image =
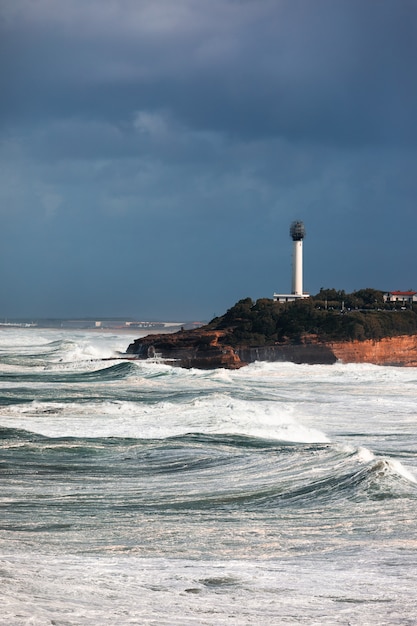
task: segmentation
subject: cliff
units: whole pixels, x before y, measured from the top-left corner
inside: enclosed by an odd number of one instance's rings
[[[252,347],[242,346],[234,348],[227,344],[227,332],[194,330],[180,332],[170,335],[165,334],[148,336],[137,340],[128,347],[127,352],[139,359],[157,359],[162,362],[185,368],[213,369],[217,368],[236,369],[255,361],[286,362],[313,364],[332,364],[338,361],[345,363],[371,363],[379,365],[417,366],[417,335],[392,337],[378,340],[332,342],[320,341],[312,337],[299,344],[288,342],[280,345]]]
[[[337,359],[345,363],[371,363],[379,365],[391,365],[400,366],[417,367],[417,335],[401,336],[385,338],[378,340],[371,340],[347,342],[334,342],[328,345]]]

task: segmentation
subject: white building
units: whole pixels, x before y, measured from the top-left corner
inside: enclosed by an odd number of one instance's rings
[[[389,303],[405,305],[415,303],[417,302],[417,292],[409,290],[410,291],[395,291],[384,293],[383,298],[385,303]]]

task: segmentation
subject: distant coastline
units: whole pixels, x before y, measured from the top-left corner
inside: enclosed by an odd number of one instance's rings
[[[190,329],[202,326],[205,322],[192,322],[154,321],[144,321],[138,322],[127,319],[116,318],[81,318],[77,319],[71,318],[46,318],[37,320],[15,319],[11,319],[0,323],[0,329],[15,328],[49,329],[66,330],[82,330],[120,332],[135,333],[142,331],[151,334],[155,333],[174,332],[182,328]]]

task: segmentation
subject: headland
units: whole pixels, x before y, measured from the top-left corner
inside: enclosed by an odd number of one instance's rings
[[[253,302],[249,297],[239,301],[221,317],[217,317],[204,326],[191,330],[183,330],[170,334],[154,334],[136,340],[128,346],[127,353],[132,358],[156,360],[176,366],[188,368],[212,369],[219,368],[236,369],[255,361],[275,361],[314,364],[330,364],[340,361],[346,363],[373,363],[378,365],[417,366],[417,309],[415,305],[397,307],[383,301],[383,292],[372,289],[366,289],[350,294],[333,290],[321,290],[317,296],[293,302],[281,303],[265,298]]]

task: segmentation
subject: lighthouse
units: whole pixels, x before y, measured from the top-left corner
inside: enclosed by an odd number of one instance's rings
[[[303,240],[305,236],[305,229],[303,221],[292,221],[290,228],[290,235],[293,241],[292,273],[291,294],[273,294],[273,300],[280,302],[289,302],[303,298],[308,298],[310,295],[303,292]]]
[[[303,297],[303,240],[305,236],[305,229],[303,221],[293,221],[290,227],[290,235],[293,241],[292,279],[292,286],[291,293],[298,297]]]

